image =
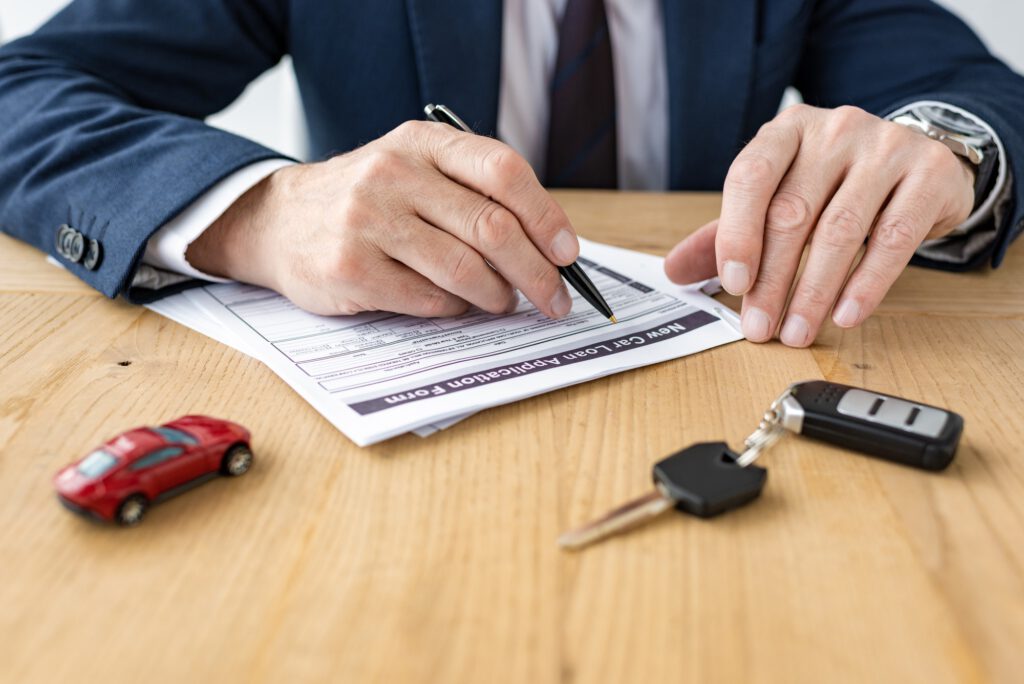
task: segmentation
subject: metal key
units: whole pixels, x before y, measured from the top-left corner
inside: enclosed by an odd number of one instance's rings
[[[923,469],[937,471],[946,468],[954,458],[964,427],[964,420],[959,414],[943,409],[879,393],[826,381],[808,381],[793,384],[776,400],[762,424],[769,431],[785,430],[888,460]],[[754,459],[744,460],[746,452],[740,458],[741,465]]]
[[[767,472],[764,468],[741,466],[737,461],[738,455],[722,442],[709,442],[692,445],[658,462],[653,468],[654,491],[615,509],[592,523],[566,533],[559,538],[560,547],[578,549],[617,533],[623,532],[651,519],[672,508],[700,517],[707,518],[747,503],[759,496],[766,482]]]
[[[785,422],[784,403],[793,390],[791,386],[777,398],[773,402],[763,416],[758,428],[745,439],[745,450],[736,459],[737,464],[743,467],[749,466],[767,449],[776,443],[787,432]]]

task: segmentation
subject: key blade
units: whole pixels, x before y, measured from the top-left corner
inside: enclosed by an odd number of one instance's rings
[[[675,502],[663,494],[658,488],[651,493],[618,507],[602,517],[590,523],[565,533],[558,540],[559,545],[564,549],[576,550],[618,533],[623,532],[659,515],[674,506]]]

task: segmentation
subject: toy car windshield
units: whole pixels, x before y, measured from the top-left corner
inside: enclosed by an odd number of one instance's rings
[[[109,471],[117,462],[117,458],[105,451],[101,450],[96,450],[89,454],[78,466],[78,470],[83,476],[91,478],[97,477]]]
[[[163,426],[149,428],[154,432],[162,436],[168,443],[194,445],[198,443],[197,439],[191,435],[180,430]]]

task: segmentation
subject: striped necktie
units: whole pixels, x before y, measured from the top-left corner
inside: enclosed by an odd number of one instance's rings
[[[548,135],[546,178],[548,187],[616,188],[618,183],[615,96],[612,49],[604,0],[568,0],[559,29],[559,48],[551,84],[550,119]]]

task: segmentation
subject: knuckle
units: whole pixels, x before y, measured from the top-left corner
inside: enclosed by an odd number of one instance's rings
[[[556,233],[565,226],[569,225],[569,221],[558,204],[545,193],[542,197],[542,203],[536,214],[536,218],[528,224],[522,224],[522,228],[529,233],[536,240],[543,244],[553,238]]]
[[[779,111],[775,118],[762,126],[760,131],[763,132],[773,126],[790,123],[800,118],[801,112],[797,110],[801,105],[795,104]]]
[[[789,291],[793,281],[786,280],[782,271],[770,268],[761,268],[758,273],[755,288],[758,298],[767,303],[760,307],[768,311],[778,310],[785,296]]]
[[[452,262],[447,270],[451,282],[453,286],[463,288],[477,284],[478,276],[478,263],[469,249],[459,249],[452,257]]]
[[[927,166],[930,168],[942,171],[947,171],[955,168],[960,163],[952,151],[943,144],[937,141],[928,140],[929,145],[926,149],[924,160]]]
[[[384,184],[393,181],[401,168],[402,162],[401,156],[398,152],[385,148],[379,148],[366,156],[361,166],[359,178],[374,185]]]
[[[540,263],[534,271],[527,276],[527,283],[524,291],[531,293],[540,293],[533,296],[543,297],[543,301],[549,301],[561,286],[561,279],[556,269],[548,264],[544,263]]]
[[[833,110],[825,120],[822,129],[822,134],[825,145],[830,148],[840,145],[856,129],[862,126],[866,121],[867,113],[858,108],[850,106],[842,106]]]
[[[499,143],[483,156],[483,170],[485,175],[500,182],[514,186],[523,182],[532,172],[527,162],[509,146]]]
[[[361,231],[371,225],[373,213],[367,203],[361,199],[359,189],[353,189],[353,196],[342,202],[336,209],[335,221],[346,231]]]
[[[357,314],[366,310],[365,308],[346,298],[336,302],[335,307],[335,315],[348,316]]]
[[[787,116],[788,109],[776,116],[776,118],[768,121],[760,126],[755,137],[771,137],[777,135],[787,128],[791,115]]]
[[[332,260],[332,280],[343,284],[350,283],[357,283],[363,280],[366,274],[365,260],[359,249],[348,241],[339,241]]]
[[[784,191],[775,195],[771,201],[766,216],[766,230],[788,233],[795,232],[810,225],[813,220],[813,211],[808,199],[797,193]]]
[[[492,202],[487,202],[478,215],[474,228],[477,243],[482,251],[488,254],[498,252],[507,247],[519,229],[518,222],[512,214],[502,206]]]
[[[805,103],[798,103],[788,107],[777,114],[774,120],[787,126],[796,125],[800,125],[810,120],[817,112],[816,108]]]
[[[849,105],[844,105],[834,109],[834,119],[847,125],[853,126],[865,122],[870,115],[864,110],[858,107]]]
[[[862,242],[867,232],[866,222],[860,214],[846,207],[839,206],[827,208],[816,230],[817,236],[826,246],[835,247],[847,247]]]
[[[851,280],[850,287],[851,291],[855,292],[857,298],[863,301],[880,301],[881,297],[894,279],[894,275],[887,273],[877,265],[868,261],[864,261],[858,266],[855,278]]]
[[[775,174],[775,164],[766,156],[756,153],[741,154],[732,164],[725,183],[728,188],[734,191],[745,192],[751,192],[770,185]]]
[[[884,122],[885,124],[881,129],[877,137],[877,143],[880,148],[886,151],[891,152],[904,148],[911,137],[908,136],[919,137],[911,131],[905,126],[896,123],[888,122]]]
[[[794,301],[798,301],[801,309],[807,311],[819,311],[831,305],[834,298],[834,296],[830,288],[820,283],[814,282],[802,282],[799,286],[797,292],[794,297]]]
[[[420,138],[432,130],[429,122],[414,120],[409,120],[402,123],[394,129],[389,135],[393,135],[402,138]]]
[[[422,316],[427,317],[440,317],[448,313],[450,309],[449,304],[449,295],[443,291],[437,288],[425,290],[420,296],[418,307]]]
[[[891,252],[911,252],[917,247],[920,240],[918,226],[919,222],[906,215],[900,214],[893,214],[883,218],[876,227],[874,236],[879,246]]]

